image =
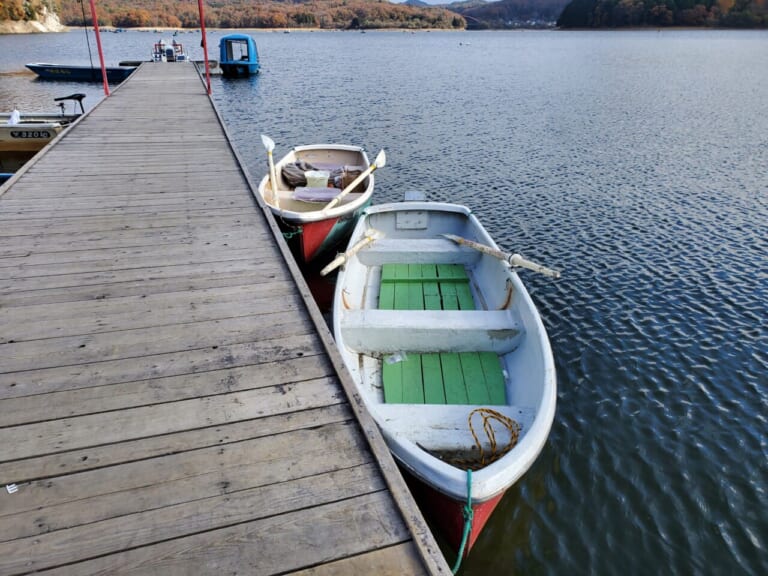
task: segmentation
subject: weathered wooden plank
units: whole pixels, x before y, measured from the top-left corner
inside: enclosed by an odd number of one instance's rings
[[[100,385],[48,393],[44,398],[34,395],[3,399],[0,403],[0,427],[18,425],[153,404],[251,389],[330,376],[334,373],[321,356],[307,356],[282,361],[176,376],[152,378],[147,380],[124,382],[108,385]],[[43,411],[39,410],[42,402],[47,408]]]
[[[259,315],[244,315],[224,320],[218,319],[184,323],[173,323],[158,327],[128,329],[96,334],[91,333],[75,336],[67,336],[9,343],[0,347],[0,365],[5,373],[103,361],[107,359],[134,358],[153,353],[157,354],[239,344],[266,339],[276,339],[307,331],[308,321],[293,310],[275,310]]]
[[[187,264],[202,264],[222,260],[241,260],[249,258],[258,258],[263,261],[270,253],[274,253],[274,247],[258,250],[254,248],[231,248],[227,246],[220,250],[216,259],[216,252],[204,251],[196,258],[194,250],[183,250],[175,256],[171,255],[167,256],[147,255],[140,251],[135,255],[127,255],[123,257],[110,257],[108,253],[104,258],[92,259],[68,259],[64,257],[56,258],[51,262],[44,262],[36,264],[23,262],[16,266],[6,266],[0,267],[0,280],[21,278],[33,276],[47,276],[65,274],[78,274],[93,271],[107,270],[142,269],[154,266],[175,266]]]
[[[262,284],[247,286],[232,286],[180,293],[165,293],[98,300],[70,302],[66,307],[55,304],[30,305],[23,307],[0,308],[0,323],[7,326],[0,342],[9,343],[45,338],[92,334],[121,330],[166,326],[170,324],[185,324],[245,315],[265,314],[275,310],[300,310],[301,300],[296,294],[286,294],[278,290],[285,284],[277,282],[273,284]]]
[[[250,200],[241,200],[236,201],[211,201],[206,204],[191,204],[184,206],[177,204],[170,204],[127,202],[117,206],[94,206],[69,209],[65,207],[52,207],[43,205],[15,208],[5,213],[12,215],[14,221],[38,221],[46,219],[51,223],[81,218],[87,218],[92,221],[105,217],[118,215],[124,218],[131,216],[140,221],[151,216],[160,218],[166,216],[173,218],[182,214],[200,218],[208,211],[213,217],[218,214],[236,216],[238,210],[250,209]]]
[[[299,462],[306,459],[304,449],[321,460],[323,445],[339,448],[340,455],[352,459],[352,466],[371,460],[360,447],[364,441],[355,431],[354,421],[344,421],[328,424],[317,429],[303,428],[266,436],[257,434],[259,421],[252,421],[253,433],[250,438],[222,445],[186,446],[179,452],[145,460],[140,460],[19,484],[19,490],[10,499],[3,496],[5,504],[0,511],[0,517],[34,510],[39,506],[50,507],[114,493],[133,491],[151,485],[183,480],[187,478],[229,469],[237,473],[242,465],[260,464],[265,468],[258,474],[243,474],[245,485],[234,488],[271,484],[291,477],[277,474],[269,466],[270,462],[280,461],[286,454],[296,460],[292,467],[299,467],[294,477],[304,476],[300,468],[312,465]],[[112,447],[119,451],[121,444]],[[189,500],[198,499],[193,494]]]
[[[53,231],[34,235],[26,234],[14,241],[24,244],[22,249],[16,250],[31,255],[33,251],[43,253],[62,251],[71,251],[73,246],[87,247],[92,250],[108,248],[139,247],[149,245],[175,244],[192,246],[216,242],[226,243],[228,239],[262,239],[266,231],[250,223],[242,223],[222,229],[219,225],[201,224],[193,229],[189,227],[170,226],[163,228],[114,230],[107,234],[102,231],[77,232],[58,234]],[[5,236],[3,242],[4,247],[16,236]],[[9,250],[3,249],[3,254]]]
[[[179,576],[197,573],[208,574],[247,574],[255,576],[265,576],[312,566],[410,541],[409,535],[393,511],[391,500],[385,492],[377,492],[309,508],[300,509],[303,485],[292,485],[291,502],[295,502],[296,511],[217,530],[205,531],[204,524],[196,534],[97,558],[56,568],[55,574],[83,576],[95,574],[140,574],[163,576]],[[31,568],[40,570],[42,563],[36,553],[42,548],[39,544],[23,554],[24,560],[3,559],[0,568],[25,569],[24,561],[32,562]],[[127,544],[123,542],[112,543],[109,533],[95,534],[94,548],[101,549]],[[45,559],[52,563],[68,553],[66,540]],[[264,507],[268,512],[275,504],[264,497]]]
[[[260,272],[249,269],[244,271],[232,270],[216,275],[179,276],[168,278],[155,278],[133,281],[108,283],[80,286],[69,286],[39,289],[31,288],[24,290],[17,290],[11,293],[0,291],[0,306],[22,306],[40,304],[64,303],[85,300],[99,300],[152,293],[177,292],[183,290],[200,290],[224,286],[237,286],[257,284],[272,281],[264,275],[264,271]]]
[[[175,507],[176,521],[182,513],[188,518],[191,510],[183,511],[181,504],[190,503],[186,508],[201,506],[199,512],[210,513],[211,507],[221,506],[222,495],[233,494],[242,501],[241,510],[233,514],[213,514],[211,528],[224,521],[233,524],[243,519],[253,519],[255,514],[247,508],[255,495],[270,489],[253,490],[261,485],[253,481],[264,478],[259,467],[270,466],[270,484],[287,483],[311,476],[318,476],[320,484],[330,473],[334,480],[345,482],[345,476],[352,476],[351,481],[362,483],[359,488],[363,493],[382,489],[382,480],[373,467],[360,457],[364,453],[351,435],[339,435],[339,424],[326,426],[332,436],[327,444],[335,450],[325,458],[318,455],[318,446],[309,447],[308,454],[318,456],[312,459],[299,457],[294,453],[278,452],[268,461],[253,459],[236,466],[218,467],[208,472],[167,481],[156,482],[120,492],[111,492],[48,506],[42,514],[36,509],[4,516],[0,527],[0,543],[75,527],[86,530],[85,525],[153,510]],[[280,438],[284,440],[290,437],[303,438],[299,433],[290,433]],[[131,525],[131,517],[123,519],[126,524]],[[330,487],[326,484],[322,487],[326,490]],[[286,490],[285,484],[279,489]]]
[[[262,270],[270,282],[284,270],[283,264],[266,254],[245,259],[223,260],[206,262],[202,261],[190,264],[128,268],[113,270],[99,270],[86,272],[50,275],[37,275],[31,274],[25,277],[16,277],[9,279],[0,279],[0,294],[19,293],[28,291],[103,286],[107,289],[124,284],[134,284],[146,279],[149,291],[153,283],[183,278],[202,279],[228,274],[236,274],[251,273],[257,270]]]
[[[5,446],[1,457],[5,461],[27,458],[40,453],[50,453],[80,449],[89,446],[100,445],[222,424],[228,422],[252,419],[267,414],[278,414],[343,402],[343,394],[334,384],[332,379],[322,378],[303,382],[282,384],[262,389],[248,390],[175,402],[124,409],[117,412],[100,413],[4,428],[0,429],[0,444]]]
[[[305,334],[295,334],[289,337],[227,346],[212,347],[195,350],[186,350],[173,353],[148,355],[136,358],[109,360],[85,364],[7,373],[0,373],[0,398],[11,398],[94,386],[95,382],[106,385],[170,376],[174,376],[281,361],[320,354],[323,350],[311,330]]]
[[[364,573],[379,576],[421,576],[427,574],[422,563],[411,543],[405,543],[364,553],[305,569],[287,573],[291,576],[359,576]]]
[[[371,461],[370,456],[362,447],[362,440],[354,430],[354,423],[348,421],[327,424],[318,428],[324,435],[321,441],[317,441],[317,432],[306,428],[217,446],[190,449],[179,455],[171,455],[58,477],[20,484],[14,498],[2,511],[0,527],[0,542],[99,521],[109,518],[190,502],[196,502],[219,494],[236,493],[253,487],[277,484],[295,479],[363,465]],[[44,517],[34,503],[45,502]],[[123,473],[119,479],[114,476],[117,472]],[[299,451],[294,444],[302,446]]]
[[[352,420],[352,415],[347,404],[335,404],[307,410],[263,417],[256,420],[229,423],[225,425],[185,431],[166,435],[121,442],[119,451],[112,445],[94,446],[76,450],[43,455],[18,461],[0,463],[0,478],[3,484],[22,483],[117,465],[214,446],[218,447],[243,441],[301,429],[315,429],[326,424]]]
[[[362,528],[370,529],[386,517],[386,506],[391,504],[386,493],[376,492],[376,478],[362,479],[360,473],[368,470],[355,468],[251,489],[233,496],[223,495],[101,521],[73,528],[0,543],[0,571],[11,574],[20,570],[39,570],[154,543],[195,535],[200,543],[220,539],[225,542],[235,535],[238,540],[253,538],[255,547],[267,540],[270,547],[281,547],[284,554],[297,556],[296,536],[303,541],[316,535],[315,553],[332,559],[339,553],[334,550],[323,550],[326,536],[316,534],[321,530],[341,530],[348,514]],[[391,517],[387,525],[378,535],[364,539],[366,543],[394,544],[408,540],[408,532]],[[260,567],[272,553],[261,549],[245,565],[228,552],[220,560],[242,569],[257,560]],[[182,561],[193,574],[197,569],[209,573],[198,562],[190,563],[191,554],[183,554]],[[274,556],[270,561],[293,564],[294,560]],[[274,536],[278,534],[289,541],[280,543]],[[347,539],[351,543],[359,539],[350,534]],[[77,544],[82,541],[89,542],[87,549]],[[87,574],[87,568],[72,573]],[[250,527],[242,526],[244,521],[249,521]],[[313,525],[312,531],[307,529],[308,522]],[[305,565],[315,564],[304,559]],[[335,533],[331,542],[339,538]]]
[[[122,262],[122,258],[137,258],[146,259],[154,257],[155,262],[176,264],[180,261],[187,263],[211,260],[216,256],[233,259],[252,256],[256,251],[255,245],[259,240],[252,238],[235,238],[227,242],[211,242],[196,245],[172,243],[159,245],[155,244],[143,246],[114,247],[98,249],[86,249],[82,246],[72,245],[66,250],[67,246],[61,246],[62,250],[54,252],[12,253],[6,257],[6,253],[0,253],[0,268],[15,266],[50,266],[68,263],[89,262],[110,263],[113,268],[118,259]],[[261,241],[270,239],[262,237]]]
[[[35,217],[10,216],[0,212],[0,237],[31,235],[46,231],[55,234],[79,233],[93,231],[145,230],[178,227],[193,230],[198,226],[217,225],[223,229],[230,225],[234,226],[244,223],[254,223],[253,215],[244,214],[242,209],[234,208],[215,208],[207,210],[190,210],[182,209],[160,213],[149,211],[140,213],[141,218],[135,218],[127,221],[124,214],[118,213],[111,215],[83,216],[55,219],[56,226],[52,228],[50,219]]]

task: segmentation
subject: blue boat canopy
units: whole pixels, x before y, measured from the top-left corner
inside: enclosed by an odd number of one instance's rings
[[[220,54],[219,64],[225,77],[242,77],[257,74],[260,66],[255,42],[251,36],[244,34],[231,34],[222,37],[219,44]]]

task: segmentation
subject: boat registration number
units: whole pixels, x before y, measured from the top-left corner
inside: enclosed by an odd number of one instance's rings
[[[11,137],[14,138],[26,139],[43,138],[51,138],[51,133],[46,130],[19,130],[17,131],[11,131]]]

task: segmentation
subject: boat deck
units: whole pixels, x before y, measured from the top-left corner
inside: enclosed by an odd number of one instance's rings
[[[192,64],[146,64],[0,189],[0,574],[292,574],[450,574],[449,570],[369,415],[362,408],[322,319],[266,207],[259,201]]]

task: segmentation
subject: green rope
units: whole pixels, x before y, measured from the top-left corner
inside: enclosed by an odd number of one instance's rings
[[[472,471],[471,469],[467,469],[467,501],[463,511],[464,520],[465,520],[462,539],[455,565],[451,571],[454,575],[459,571],[464,554],[464,550],[472,527],[473,517],[473,513],[471,495]]]
[[[302,229],[296,229],[298,230],[287,232],[288,231],[282,233],[285,239],[289,240],[296,236],[297,235],[302,234]]]

